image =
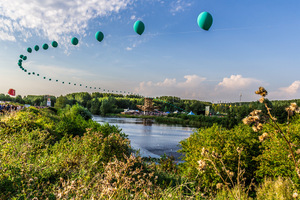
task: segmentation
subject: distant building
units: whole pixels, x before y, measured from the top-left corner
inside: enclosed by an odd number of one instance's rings
[[[210,114],[210,106],[205,106],[205,116],[209,116]]]
[[[131,110],[128,108],[129,109],[124,109],[124,112],[121,112],[121,114],[126,115],[124,114],[133,115],[139,114],[139,111],[137,110]]]

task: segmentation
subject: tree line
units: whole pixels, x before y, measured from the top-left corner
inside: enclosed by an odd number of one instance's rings
[[[9,101],[22,104],[29,104],[35,106],[47,106],[47,101],[50,97],[51,102],[51,106],[58,108],[64,108],[68,105],[70,106],[78,104],[88,109],[93,115],[102,115],[104,116],[111,113],[119,113],[126,109],[137,110],[137,105],[144,105],[144,97],[137,95],[128,95],[105,93],[97,93],[80,92],[78,93],[73,93],[57,97],[50,95],[28,95],[23,97],[20,95],[13,97],[4,94],[0,94],[0,101]],[[161,96],[153,99],[154,106],[159,106],[160,111],[173,113],[175,111],[184,112],[186,113],[191,111],[197,115],[205,115],[205,106],[210,106],[210,113],[214,116],[221,116],[227,118],[227,124],[230,124],[230,127],[241,122],[242,119],[255,109],[262,110],[263,112],[267,112],[265,108],[257,101],[250,102],[214,104],[210,102],[195,100],[182,99],[178,97],[170,96]],[[279,122],[282,123],[287,119],[287,114],[284,109],[292,102],[300,104],[300,99],[296,99],[294,100],[284,100],[268,101],[268,105],[270,106],[272,114],[276,115]],[[170,114],[169,117],[178,118],[188,118],[183,114],[176,115]]]

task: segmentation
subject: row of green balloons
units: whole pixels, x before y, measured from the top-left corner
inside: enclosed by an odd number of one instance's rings
[[[134,30],[135,30],[137,34],[141,35],[144,31],[145,27],[143,22],[139,21],[136,21],[134,25]],[[18,66],[25,72],[27,73],[27,69],[25,69],[22,65],[23,60],[27,60],[27,56],[21,55],[20,54],[20,58],[18,62]],[[100,42],[104,39],[104,35],[101,31],[97,31],[95,35],[96,40]],[[77,45],[79,42],[78,38],[74,37],[70,40],[73,45]],[[58,46],[58,45],[57,41],[54,41],[51,43],[52,47],[57,48]],[[46,50],[49,48],[49,45],[45,43],[42,46],[43,49]],[[34,48],[35,51],[39,51],[40,47],[37,45],[35,45]],[[32,51],[33,51],[31,47],[28,47],[27,50],[28,53],[32,53]],[[28,75],[35,75],[35,74],[35,72],[28,72]],[[98,87],[89,87],[90,89],[94,88],[95,89]],[[127,93],[129,94],[133,94],[135,93],[129,92]],[[43,77],[43,79],[46,79],[46,77]],[[62,82],[63,85],[66,82]],[[36,74],[38,77],[39,75],[40,74]],[[76,83],[73,84],[76,86]],[[119,92],[121,93],[123,92],[121,91]],[[51,79],[48,80],[51,81]],[[58,80],[55,81],[58,82]],[[69,84],[71,84],[70,81]],[[82,84],[79,85],[82,86]],[[85,87],[88,88],[88,86]],[[105,89],[102,90],[105,91]],[[106,91],[109,92],[109,90]],[[114,92],[113,89],[112,92]],[[124,93],[126,93],[125,90]],[[117,92],[118,94],[118,91],[116,91]],[[99,89],[101,89],[100,87]]]
[[[18,64],[19,68],[25,72],[29,75],[33,75],[40,76],[40,74],[33,72],[27,72],[27,68],[26,70],[23,66],[23,61],[26,61],[28,57],[21,54],[20,57],[19,61],[18,59]],[[71,42],[73,45],[77,45],[78,43],[78,39],[75,37],[71,39]],[[131,94],[135,94],[135,93],[123,91],[115,91],[116,93]],[[102,40],[103,38],[101,32],[97,32],[96,35],[97,37],[98,35],[99,40]],[[58,47],[58,43],[55,41],[54,40],[51,44],[54,48]],[[42,46],[43,49],[46,50],[49,48],[49,45],[45,43]],[[35,52],[39,50],[39,46],[35,44],[34,48]],[[96,91],[97,87],[85,86],[85,88],[93,89],[93,87]],[[27,50],[28,53],[32,53],[32,48],[28,47]],[[68,82],[69,85],[73,84],[75,86],[78,84],[74,83]],[[104,93],[105,91],[110,92],[110,90],[103,89]],[[43,78],[43,79],[47,79],[45,75]],[[49,77],[49,81],[52,81],[51,77],[50,79]],[[84,86],[81,84],[79,84],[79,86]],[[62,83],[63,84],[65,84],[64,80]],[[59,80],[56,80],[56,82],[59,82]],[[114,92],[114,90],[111,90],[111,92]],[[101,88],[98,89],[101,90]]]

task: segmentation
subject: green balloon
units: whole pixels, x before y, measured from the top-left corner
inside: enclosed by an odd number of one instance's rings
[[[73,85],[76,86],[76,83]]]
[[[99,31],[95,34],[95,38],[100,42],[104,39],[104,34],[100,31]]]
[[[48,80],[51,81],[51,79]]]
[[[21,60],[22,59],[24,55],[20,55]]]
[[[45,50],[47,50],[49,48],[48,44],[44,43],[46,44],[43,44],[42,48]]]
[[[27,56],[23,56],[23,60],[27,60]]]
[[[29,46],[29,48],[27,48],[27,52],[30,53],[32,52],[32,50]]]
[[[71,84],[70,81],[69,84]]]
[[[79,85],[82,86],[82,84]]]
[[[43,79],[46,79],[46,77],[43,77]]]
[[[61,83],[64,84],[64,82]]]
[[[86,87],[87,89],[87,86]]]
[[[58,80],[55,81],[58,82]]]
[[[33,75],[35,75],[35,72],[32,72]]]
[[[138,21],[135,22],[133,27],[135,32],[140,35],[142,35],[145,29],[145,26],[143,22],[138,20]]]
[[[26,68],[25,70],[24,68],[24,72],[27,72]]]
[[[37,51],[39,50],[39,46],[37,45],[36,44],[34,48],[36,52]]]
[[[39,76],[39,74],[36,75]]]
[[[28,75],[31,75],[30,71],[29,73],[28,71]]]
[[[77,45],[79,41],[78,40],[76,37],[74,37],[71,39],[71,43],[74,45]]]
[[[201,13],[200,13],[197,19],[198,26],[203,29],[207,31],[209,30],[213,22],[213,19],[211,14],[207,12],[203,12]]]
[[[52,45],[54,48],[58,47],[58,44],[55,40],[54,42],[53,40]]]

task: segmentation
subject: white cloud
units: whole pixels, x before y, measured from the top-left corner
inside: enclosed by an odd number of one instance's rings
[[[170,87],[175,86],[176,88],[176,83],[177,85],[175,77],[174,79],[170,79],[166,78],[163,82],[159,82],[155,84],[156,86],[163,87]]]
[[[27,0],[25,3],[24,0],[2,0],[0,3],[0,40],[4,40],[15,41],[17,36],[26,40],[32,34],[36,34],[42,37],[46,37],[50,40],[55,39],[60,39],[63,41],[72,34],[78,34],[85,35],[89,20],[93,19],[99,16],[105,16],[110,14],[113,12],[118,12],[129,4],[131,0],[63,0],[65,1],[57,0]]]
[[[206,80],[206,78],[197,76],[198,75],[187,75],[183,77],[187,80],[184,82],[178,83],[178,86],[181,87],[195,87],[199,86],[202,82]]]
[[[153,83],[152,81],[144,82],[139,83],[139,87],[135,89],[135,92],[143,94],[147,96],[169,95],[173,96],[171,95],[179,96],[187,98],[201,98],[199,97],[205,93],[200,92],[200,90],[203,90],[204,86],[203,82],[207,79],[203,77],[199,77],[198,75],[186,75],[185,77],[184,75],[185,81],[180,82],[175,79],[177,78],[166,78],[164,81],[160,82]]]
[[[282,93],[287,93],[285,94],[292,95],[298,93],[300,93],[300,81],[298,80],[296,81],[294,81],[291,85],[287,87],[283,87],[279,89]]]
[[[0,30],[0,40],[12,41],[16,41],[16,40],[14,36],[9,34],[9,33],[4,32]]]
[[[292,84],[287,87],[282,87],[277,90],[278,91],[269,92],[269,97],[272,99],[296,99],[300,98],[300,80],[297,80],[292,83]]]
[[[223,102],[238,102],[240,99],[240,94],[242,94],[242,101],[253,101],[257,100],[257,96],[254,92],[259,86],[263,84],[262,81],[257,80],[252,78],[245,78],[240,75],[233,75],[229,78],[225,77],[221,82],[208,80],[204,77],[199,76],[194,74],[194,75],[184,75],[184,81],[179,81],[175,78],[167,78],[161,82],[157,82],[155,83],[151,81],[145,82],[141,82],[138,88],[136,88],[134,92],[142,94],[146,96],[160,96],[164,95],[171,96],[177,96],[182,98],[193,99],[197,99],[205,101],[212,101],[217,102],[221,100]]]
[[[176,0],[176,1],[171,3],[171,10],[170,10],[173,15],[175,15],[175,13],[180,12],[186,11],[184,10],[192,5],[190,2],[189,2],[181,0]]]
[[[137,45],[138,44],[139,44],[143,41],[138,41],[140,42],[134,43],[130,46],[126,47],[126,50],[129,51],[133,50]]]
[[[137,19],[136,18],[135,14],[134,16],[133,14],[130,19],[133,20]]]
[[[218,84],[217,89],[220,88],[224,88],[228,89],[233,90],[245,89],[250,87],[253,86],[254,83],[256,85],[262,82],[258,80],[253,78],[245,78],[241,76],[243,75],[231,75],[230,78],[225,77],[224,79],[223,77],[223,81]]]

